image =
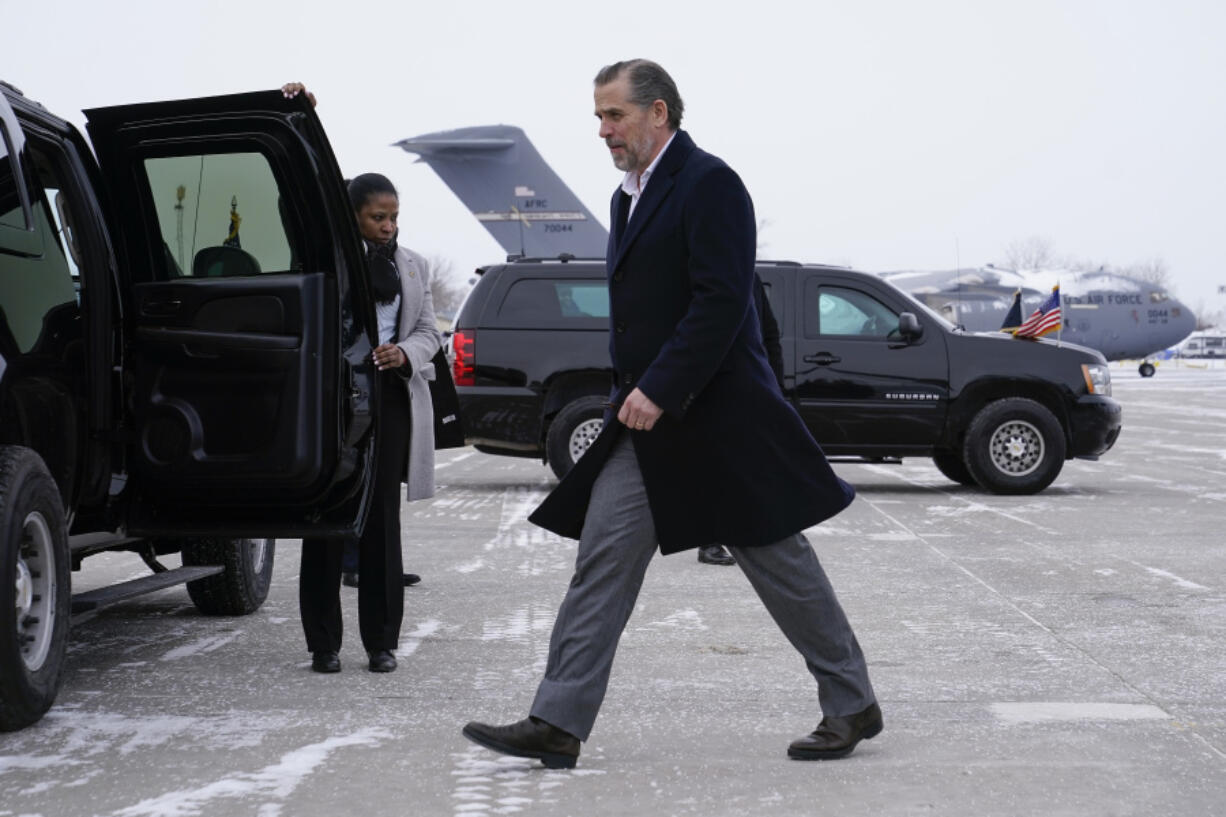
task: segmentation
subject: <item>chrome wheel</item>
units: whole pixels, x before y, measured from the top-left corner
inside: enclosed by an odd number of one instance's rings
[[[40,670],[47,659],[52,643],[55,626],[57,588],[55,580],[56,570],[53,535],[45,517],[40,512],[31,512],[25,518],[16,562],[15,581],[15,623],[20,654],[27,670],[32,673]]]
[[[572,462],[578,461],[598,436],[603,426],[603,420],[599,418],[594,418],[582,422],[575,427],[570,436],[568,444],[568,449]]]
[[[1003,473],[1013,476],[1024,476],[1035,471],[1043,460],[1045,450],[1043,434],[1033,424],[1020,420],[1012,420],[999,426],[992,435],[989,444],[989,452],[992,464]]]
[[[601,433],[604,416],[608,407],[608,398],[598,394],[589,394],[577,398],[566,404],[551,420],[545,435],[545,458],[555,475],[560,479],[566,476],[584,455]]]

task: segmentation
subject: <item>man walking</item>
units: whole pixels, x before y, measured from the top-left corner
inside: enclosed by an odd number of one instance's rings
[[[810,544],[800,532],[842,511],[852,500],[855,491],[835,475],[794,410],[782,397],[767,359],[753,302],[756,237],[752,202],[738,176],[719,159],[699,149],[680,125],[684,106],[672,78],[658,65],[644,59],[607,65],[595,78],[595,112],[615,166],[627,174],[612,200],[607,266],[610,301],[610,350],[618,384],[600,436],[529,520],[561,535],[579,539],[575,572],[554,625],[546,670],[527,719],[503,727],[471,722],[462,731],[467,738],[503,754],[541,759],[550,768],[573,768],[603,700],[615,650],[656,547],[666,554],[719,542],[726,544],[779,627],[804,658],[817,683],[823,718],[814,732],[790,744],[788,755],[800,759],[839,759],[882,730],[882,719],[859,645]]]

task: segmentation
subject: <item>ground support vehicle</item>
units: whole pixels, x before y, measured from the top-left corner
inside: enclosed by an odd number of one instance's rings
[[[183,582],[204,614],[244,614],[258,609],[267,594],[277,537],[353,534],[363,521],[375,428],[370,408],[376,382],[370,359],[373,304],[363,281],[361,247],[339,170],[318,119],[304,99],[287,100],[277,91],[87,111],[91,148],[77,128],[0,82],[0,731],[36,722],[52,703],[59,685],[69,625],[120,599]],[[70,574],[93,554],[117,550],[138,552],[153,571],[140,579],[73,595]],[[182,566],[167,570],[158,559],[180,553]]]
[[[1121,408],[1110,396],[1110,374],[1104,357],[1094,350],[1048,340],[1024,340],[1000,333],[965,333],[882,278],[843,268],[782,262],[758,262],[780,330],[784,364],[784,392],[829,456],[895,463],[904,457],[927,456],[953,481],[1004,494],[1034,494],[1050,485],[1070,457],[1095,459],[1112,447],[1121,429]],[[598,431],[614,379],[608,355],[608,303],[603,260],[559,259],[518,259],[486,268],[458,314],[453,339],[454,369],[466,431],[479,449],[492,453],[544,458],[561,477]]]

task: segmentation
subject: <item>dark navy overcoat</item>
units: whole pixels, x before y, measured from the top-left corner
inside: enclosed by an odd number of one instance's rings
[[[660,547],[665,554],[720,541],[737,547],[769,544],[835,515],[852,501],[854,490],[836,476],[792,406],[783,397],[768,363],[753,302],[756,226],[752,202],[738,175],[719,159],[697,148],[685,131],[678,131],[652,174],[628,225],[624,216],[630,200],[620,189],[614,192],[607,266],[610,301],[610,351],[617,380],[612,401],[618,404],[636,386],[665,412],[651,431],[631,431],[616,420],[616,408],[606,413],[604,430],[558,486],[530,516],[530,521],[566,537],[579,538],[595,479],[618,436],[630,433],[644,481]]]

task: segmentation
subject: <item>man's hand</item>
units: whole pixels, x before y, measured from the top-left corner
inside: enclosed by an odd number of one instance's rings
[[[663,413],[661,408],[652,401],[639,389],[635,388],[624,401],[617,415],[617,419],[629,428],[640,431],[650,431]]]

